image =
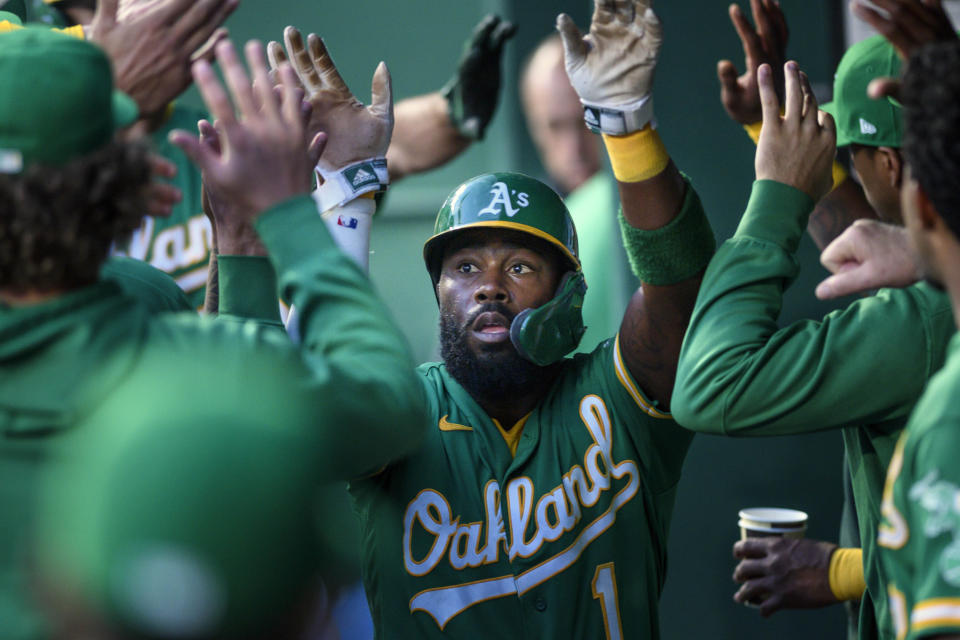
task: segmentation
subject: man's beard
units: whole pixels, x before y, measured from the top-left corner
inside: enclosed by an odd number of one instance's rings
[[[512,395],[525,395],[535,385],[541,382],[545,373],[544,369],[521,357],[511,341],[478,345],[479,353],[472,351],[467,342],[469,330],[480,313],[497,312],[504,316],[510,324],[514,316],[502,304],[490,303],[483,306],[468,318],[463,326],[459,326],[452,312],[441,309],[440,326],[441,356],[450,374],[475,398],[493,398]]]

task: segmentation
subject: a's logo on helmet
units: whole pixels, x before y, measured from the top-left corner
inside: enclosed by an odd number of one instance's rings
[[[493,196],[491,202],[484,208],[478,212],[477,216],[486,214],[495,216],[501,214],[501,207],[508,217],[513,217],[523,208],[527,207],[529,203],[528,198],[528,194],[524,192],[517,193],[517,190],[510,190],[504,182],[500,181],[493,184],[490,192]],[[514,207],[510,195],[516,196],[516,202],[519,207]]]

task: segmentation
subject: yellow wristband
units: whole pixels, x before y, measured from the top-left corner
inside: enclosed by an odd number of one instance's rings
[[[638,182],[649,179],[663,172],[669,164],[670,157],[657,132],[648,124],[642,130],[623,136],[602,135],[615,177],[621,182]]]
[[[833,184],[831,191],[835,189],[849,177],[847,170],[838,162],[834,160],[832,168]]]
[[[53,29],[59,31],[67,35],[70,35],[84,41],[85,37],[84,31],[82,25],[75,25],[73,26],[61,29]]]
[[[829,586],[835,597],[841,601],[860,599],[866,588],[863,569],[862,556],[862,550],[858,548],[837,548],[830,559],[829,574]]]
[[[745,131],[754,143],[754,144],[758,144],[759,139],[762,126],[762,121],[754,123],[743,125]]]

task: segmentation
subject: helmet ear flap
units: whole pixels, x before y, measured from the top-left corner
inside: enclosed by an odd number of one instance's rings
[[[510,329],[510,339],[521,356],[539,366],[545,366],[555,363],[577,347],[586,329],[583,323],[582,308],[587,286],[581,270],[567,272],[563,277],[555,295],[551,300],[537,308],[523,310],[513,319]]]

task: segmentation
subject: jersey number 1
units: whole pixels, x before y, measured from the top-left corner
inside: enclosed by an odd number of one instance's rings
[[[616,580],[613,562],[601,564],[597,566],[591,585],[594,599],[600,599],[606,635],[607,640],[622,640],[623,636],[621,626],[618,602]]]

